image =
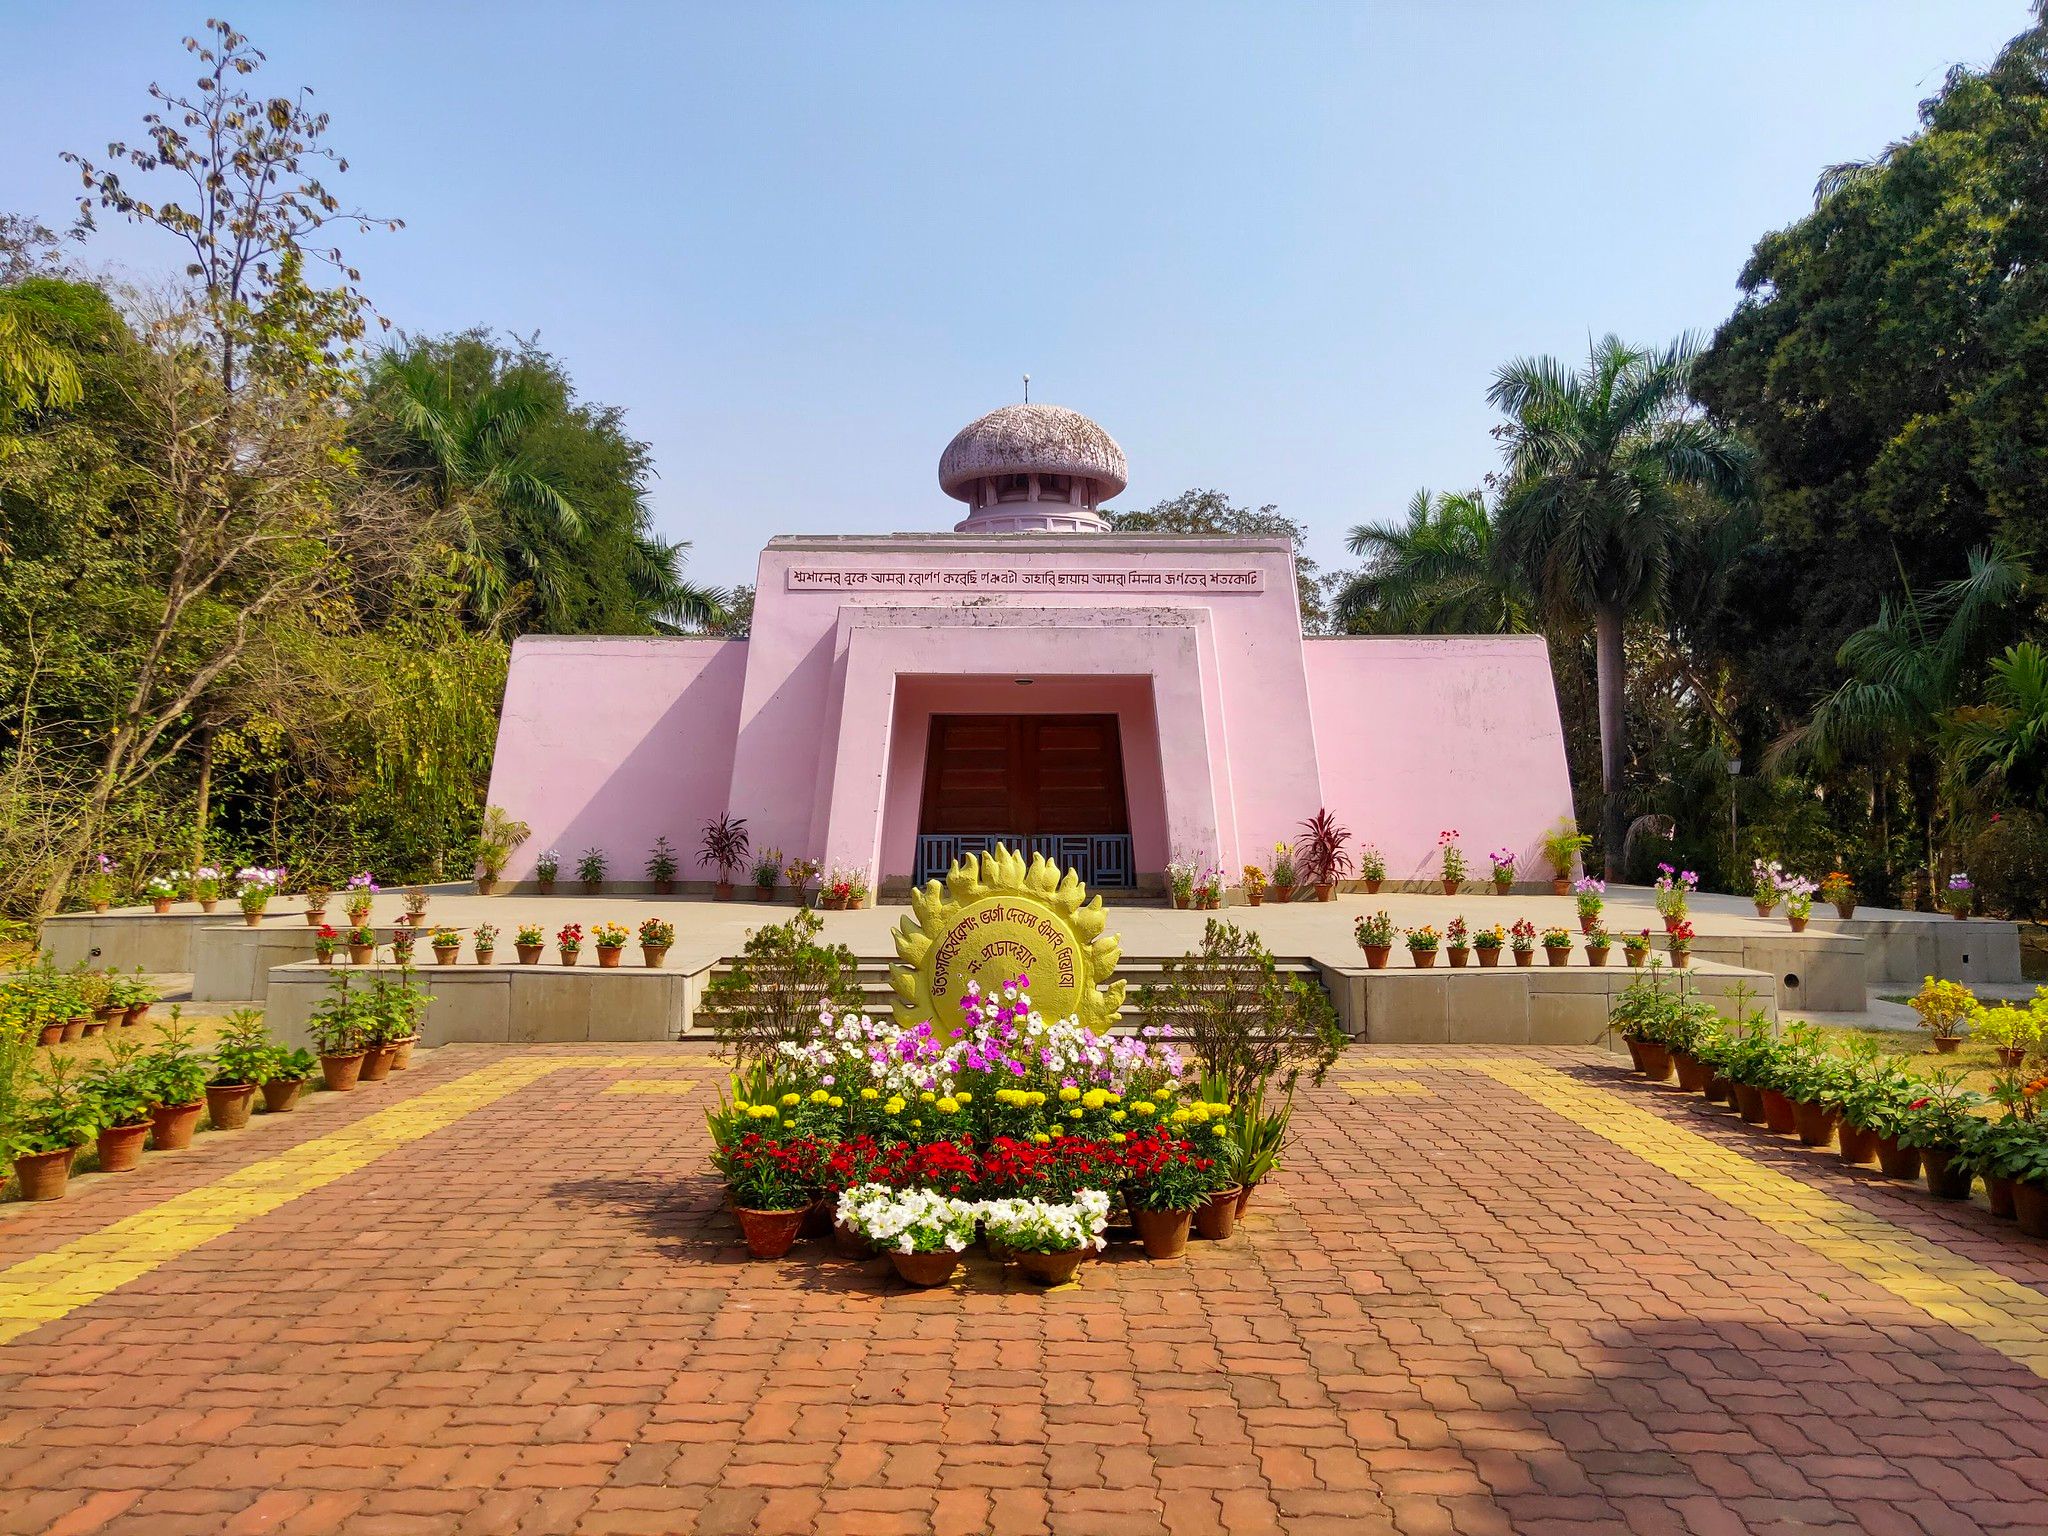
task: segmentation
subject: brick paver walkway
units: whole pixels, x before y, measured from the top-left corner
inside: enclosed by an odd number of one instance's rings
[[[867,1266],[800,1249],[787,1263],[747,1264],[701,1166],[716,1063],[689,1050],[438,1051],[412,1074],[82,1186],[61,1206],[0,1208],[0,1532],[1115,1532],[1971,1531],[2048,1529],[2048,1253],[1976,1207],[1941,1207],[1633,1080],[1593,1053],[1354,1050],[1302,1104],[1292,1165],[1235,1240],[1162,1265],[1120,1252],[1053,1294],[1007,1285],[981,1260],[952,1291],[910,1294]]]

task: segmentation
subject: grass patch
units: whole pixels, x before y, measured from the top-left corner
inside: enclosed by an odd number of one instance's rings
[[[1903,1060],[1910,1071],[1923,1076],[1939,1070],[1964,1069],[1966,1086],[1987,1094],[2001,1073],[1993,1049],[1965,1038],[1958,1052],[1944,1055],[1935,1050],[1929,1036],[1892,1030],[1816,1025],[1817,1032],[1831,1045],[1844,1046],[1853,1041],[1869,1041],[1885,1054]]]

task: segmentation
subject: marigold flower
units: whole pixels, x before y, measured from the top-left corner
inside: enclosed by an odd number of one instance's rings
[[[879,1098],[879,1091],[872,1087],[866,1087],[861,1090],[861,1098],[866,1101],[873,1101]]]
[[[829,1102],[830,1096],[824,1089],[815,1089],[809,1096],[810,1102],[814,1104],[823,1104]]]
[[[785,1106],[797,1106],[801,1101],[800,1096],[794,1092],[789,1092],[781,1096],[780,1103]]]
[[[1081,1094],[1080,1090],[1072,1085],[1065,1085],[1059,1091],[1059,1098],[1064,1102],[1072,1102],[1080,1098]]]

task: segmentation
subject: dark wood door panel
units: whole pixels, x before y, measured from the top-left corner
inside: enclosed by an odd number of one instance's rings
[[[1127,833],[1128,829],[1118,722],[1115,716],[933,716],[928,736],[920,832],[927,835],[1005,832],[1022,835]]]

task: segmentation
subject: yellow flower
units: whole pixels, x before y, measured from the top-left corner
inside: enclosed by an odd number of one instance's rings
[[[1032,1091],[1027,1094],[1027,1101],[1030,1106],[1035,1107],[1041,1106],[1047,1101],[1044,1092]]]
[[[1169,1081],[1158,1090],[1161,1097],[1171,1097],[1176,1091],[1177,1085]]]
[[[1113,1143],[1120,1144],[1125,1143],[1128,1139],[1127,1134],[1122,1132],[1113,1132],[1110,1138]]]
[[[824,1089],[817,1089],[812,1091],[809,1097],[811,1103],[816,1104],[829,1103],[830,1095]]]
[[[963,1091],[955,1094],[954,1096],[961,1105],[971,1104],[972,1100],[972,1094]]]
[[[1112,1104],[1118,1104],[1122,1102],[1121,1095],[1115,1091],[1110,1091],[1105,1094],[1106,1101]]]
[[[935,1107],[943,1113],[950,1114],[958,1113],[960,1106],[957,1100],[951,1097],[938,1099]]]
[[[922,1124],[921,1119],[913,1119],[910,1123],[913,1128],[921,1128]]]
[[[795,1106],[801,1103],[800,1095],[794,1092],[789,1092],[781,1096],[780,1103],[784,1106]]]
[[[828,1106],[835,1109],[843,1107],[844,1101],[842,1097],[837,1095],[833,1095],[828,1098]]]
[[[1085,1111],[1079,1107],[1075,1107],[1069,1111],[1069,1118],[1077,1120],[1083,1118]]]
[[[905,1107],[905,1102],[899,1095],[890,1099],[884,1107],[886,1112],[891,1115],[901,1114]]]
[[[1065,1085],[1059,1091],[1059,1097],[1062,1102],[1072,1102],[1080,1098],[1080,1090],[1072,1085]]]
[[[1113,1123],[1123,1123],[1127,1117],[1126,1111],[1119,1109],[1112,1112],[1109,1117]]]
[[[1228,1127],[1223,1123],[1217,1122],[1211,1124],[1211,1129],[1214,1134],[1221,1136],[1228,1134]]]
[[[1051,1138],[1047,1133],[1042,1132],[1033,1134],[1032,1140],[1036,1144],[1048,1144]]]
[[[1090,1091],[1083,1095],[1082,1102],[1087,1109],[1100,1109],[1108,1100],[1108,1096],[1105,1091],[1098,1088]]]
[[[1048,1139],[1063,1137],[1063,1128],[1055,1124],[1049,1128]]]
[[[1214,1116],[1224,1116],[1230,1114],[1230,1107],[1227,1103],[1211,1102],[1205,1106],[1210,1114]]]
[[[929,1104],[935,1102],[936,1096],[933,1091],[927,1090],[920,1093],[920,1102]]]
[[[1156,1106],[1150,1102],[1141,1100],[1134,1103],[1131,1107],[1132,1111],[1142,1116],[1149,1116],[1156,1113]]]
[[[879,1091],[871,1086],[865,1087],[861,1090],[861,1098],[866,1101],[873,1101],[879,1098]]]

